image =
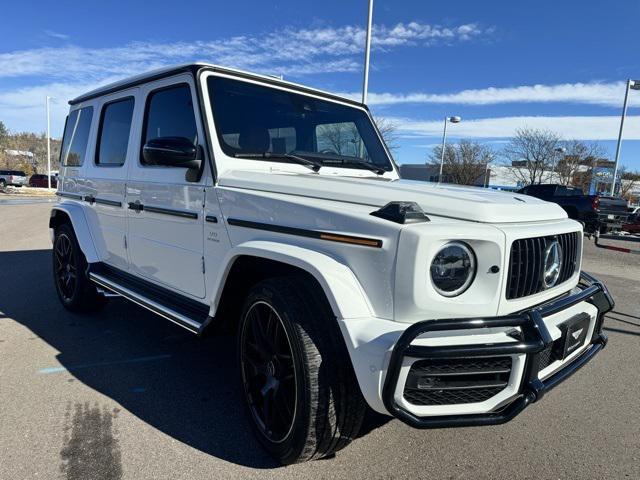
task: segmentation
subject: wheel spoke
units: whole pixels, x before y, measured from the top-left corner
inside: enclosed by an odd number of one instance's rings
[[[243,358],[252,368],[257,373],[260,369],[260,363],[254,359],[246,352],[243,353]]]
[[[243,329],[241,333],[241,366],[247,399],[260,430],[272,441],[281,441],[289,434],[294,418],[296,395],[295,370],[291,348],[282,320],[272,306],[264,302],[257,302],[247,311]]]

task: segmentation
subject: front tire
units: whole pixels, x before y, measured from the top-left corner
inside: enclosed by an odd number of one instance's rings
[[[254,430],[267,451],[284,465],[326,457],[348,445],[359,431],[366,408],[340,331],[318,285],[305,278],[283,278],[263,280],[251,290],[245,302],[238,332],[238,358],[243,390]]]
[[[88,278],[87,274],[88,266],[85,258],[80,248],[72,228],[67,224],[62,224],[56,228],[53,249],[53,270],[54,282],[59,299],[65,308],[74,312],[85,312],[98,310],[105,305],[105,297],[99,294],[95,286]]]

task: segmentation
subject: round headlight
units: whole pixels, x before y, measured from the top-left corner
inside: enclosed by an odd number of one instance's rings
[[[433,259],[430,269],[431,279],[434,287],[438,293],[446,297],[453,297],[461,294],[469,287],[474,278],[476,270],[476,261],[474,253],[469,246],[461,242],[450,242],[440,249]]]

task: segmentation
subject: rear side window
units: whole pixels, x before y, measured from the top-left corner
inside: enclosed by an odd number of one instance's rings
[[[67,118],[61,151],[60,163],[65,166],[77,167],[82,165],[85,157],[89,134],[93,113],[93,107],[90,106],[72,111]]]
[[[120,166],[124,164],[126,159],[133,113],[134,105],[134,100],[131,96],[124,99],[115,101],[104,105],[102,112],[98,140],[96,160],[96,164],[100,166]]]
[[[197,144],[197,131],[191,92],[188,84],[181,84],[154,91],[148,96],[142,142],[142,147],[150,140],[162,137],[183,137],[189,139],[192,143]],[[145,164],[142,154],[140,163]]]

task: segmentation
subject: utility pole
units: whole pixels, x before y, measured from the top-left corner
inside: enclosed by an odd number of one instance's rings
[[[46,130],[47,140],[47,160],[48,170],[47,181],[48,189],[51,189],[51,167],[50,144],[50,96],[46,96],[46,108],[47,126]]]
[[[371,41],[372,28],[373,8],[373,0],[369,0],[368,13],[368,20],[366,34],[365,52],[364,75],[363,84],[362,99],[362,103],[367,104],[368,83],[369,77],[370,53]]]
[[[621,117],[619,133],[615,156],[614,164],[614,168],[611,189],[611,196],[615,196],[615,189],[617,173],[618,169],[619,159],[621,148],[621,144],[624,126],[624,123],[627,111],[629,91],[632,89],[636,90],[640,90],[640,81],[629,79],[626,84],[625,95],[623,104],[623,108]]]

